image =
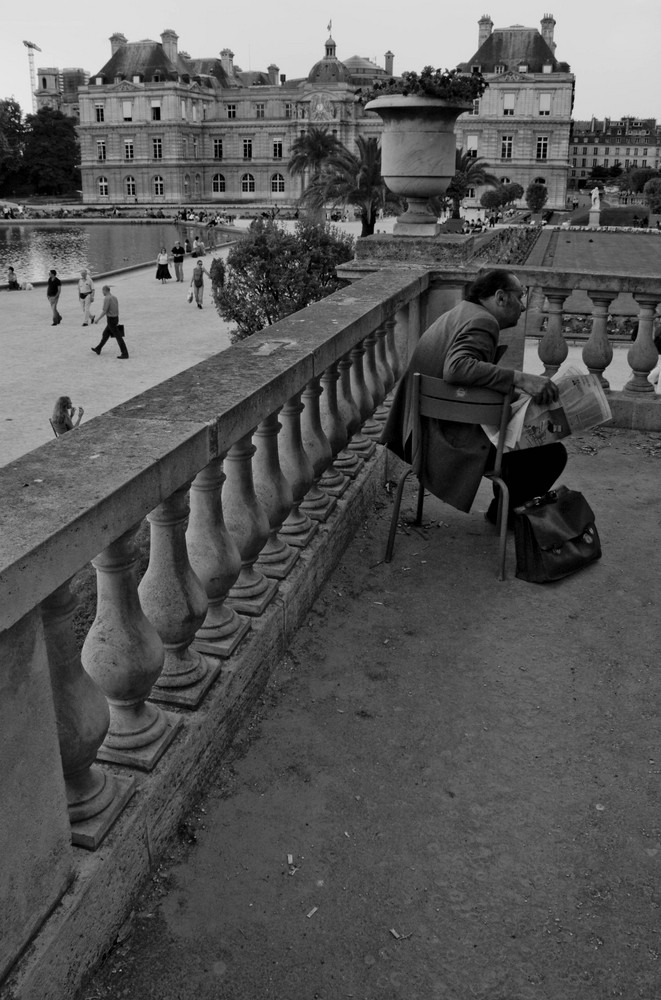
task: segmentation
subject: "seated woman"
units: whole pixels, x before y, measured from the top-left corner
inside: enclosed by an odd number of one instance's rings
[[[57,437],[79,426],[84,413],[83,406],[78,407],[78,414],[74,422],[74,417],[76,413],[76,407],[73,406],[70,398],[66,396],[60,396],[56,401],[50,422],[54,432]]]
[[[7,275],[8,286],[9,290],[20,290],[20,285],[17,278],[13,267],[9,265]]]

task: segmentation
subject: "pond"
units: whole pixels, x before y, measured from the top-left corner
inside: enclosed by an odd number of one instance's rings
[[[13,266],[19,281],[45,281],[49,270],[54,267],[61,279],[76,277],[83,266],[96,275],[137,264],[154,262],[161,246],[170,251],[177,237],[177,229],[171,221],[157,224],[104,223],[88,225],[73,222],[63,225],[43,224],[0,224],[0,283],[4,284],[7,267]],[[208,247],[211,242],[205,231],[203,238]]]

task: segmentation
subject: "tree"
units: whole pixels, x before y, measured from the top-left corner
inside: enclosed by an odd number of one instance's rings
[[[490,211],[496,210],[504,204],[503,197],[504,195],[502,187],[488,189],[483,192],[480,199],[480,204],[486,209]]]
[[[246,237],[233,247],[227,258],[227,266],[220,260],[214,260],[210,269],[214,302],[217,310],[224,319],[236,323],[236,329],[231,332],[232,342],[237,342],[330,294],[343,284],[336,271],[337,266],[353,258],[354,244],[353,238],[329,226],[299,223],[293,234],[272,220],[257,219],[253,222]]]
[[[290,159],[288,164],[289,172],[294,176],[305,178],[306,173],[312,178],[317,176],[324,162],[341,148],[341,143],[324,126],[311,126],[309,130],[297,138],[292,145]]]
[[[647,167],[632,167],[623,172],[620,176],[617,181],[618,186],[623,190],[638,194],[643,192],[646,183],[650,180],[661,176],[658,170]]]
[[[387,189],[381,173],[381,149],[377,139],[360,136],[356,140],[357,154],[352,153],[339,143],[339,149],[324,161],[317,176],[312,179],[302,197],[303,203],[317,209],[328,203],[335,205],[353,205],[359,209],[362,227],[361,236],[373,235],[378,210],[389,207],[400,208],[400,203]]]
[[[24,127],[20,105],[12,98],[0,101],[0,194],[12,194],[22,168],[23,158]]]
[[[661,212],[661,177],[657,176],[648,180],[645,184],[643,189],[643,193],[646,205],[649,207],[650,211],[656,214]]]
[[[447,196],[451,199],[453,208],[451,218],[460,219],[461,201],[467,196],[469,189],[485,185],[498,187],[499,183],[496,177],[488,171],[488,163],[481,158],[472,156],[469,152],[464,153],[463,150],[456,150],[455,173],[447,189]]]
[[[28,116],[26,122],[27,134],[24,153],[26,174],[37,192],[50,195],[60,195],[75,191],[80,187],[80,149],[76,134],[74,119],[51,107],[42,107],[36,114]]]
[[[546,186],[538,182],[531,182],[525,192],[525,197],[528,207],[534,215],[541,212],[548,199],[548,190]]]
[[[509,182],[503,185],[502,184],[503,200],[503,205],[508,205],[518,200],[524,196],[524,190],[521,184],[514,182]]]

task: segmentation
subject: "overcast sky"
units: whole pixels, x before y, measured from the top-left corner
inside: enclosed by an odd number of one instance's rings
[[[288,78],[303,77],[323,54],[330,21],[339,60],[358,54],[382,65],[388,48],[395,54],[395,73],[428,65],[445,68],[469,59],[477,49],[478,19],[488,13],[497,28],[517,24],[538,28],[546,11],[555,16],[556,57],[568,63],[576,78],[575,118],[636,116],[661,118],[661,0],[635,0],[594,8],[583,0],[541,0],[538,10],[527,0],[466,0],[453,4],[430,0],[376,3],[365,0],[328,0],[323,4],[309,0],[253,0],[241,3],[194,3],[192,8],[178,0],[113,0],[106,4],[83,3],[78,0],[15,0],[3,10],[0,34],[0,98],[15,97],[25,113],[32,111],[27,39],[43,50],[35,53],[35,66],[80,67],[94,75],[110,57],[109,36],[122,31],[129,41],[158,40],[163,29],[172,28],[179,36],[179,47],[194,57],[212,57],[228,46],[241,69],[264,69],[273,61]]]

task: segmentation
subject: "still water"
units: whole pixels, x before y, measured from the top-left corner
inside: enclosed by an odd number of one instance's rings
[[[89,225],[69,224],[65,226],[8,224],[0,226],[0,282],[4,283],[6,270],[9,265],[13,266],[20,282],[46,280],[50,269],[55,268],[60,278],[77,277],[81,268],[87,267],[93,275],[141,263],[154,262],[161,246],[171,249],[177,237],[177,230],[172,222],[160,224],[101,224]]]

